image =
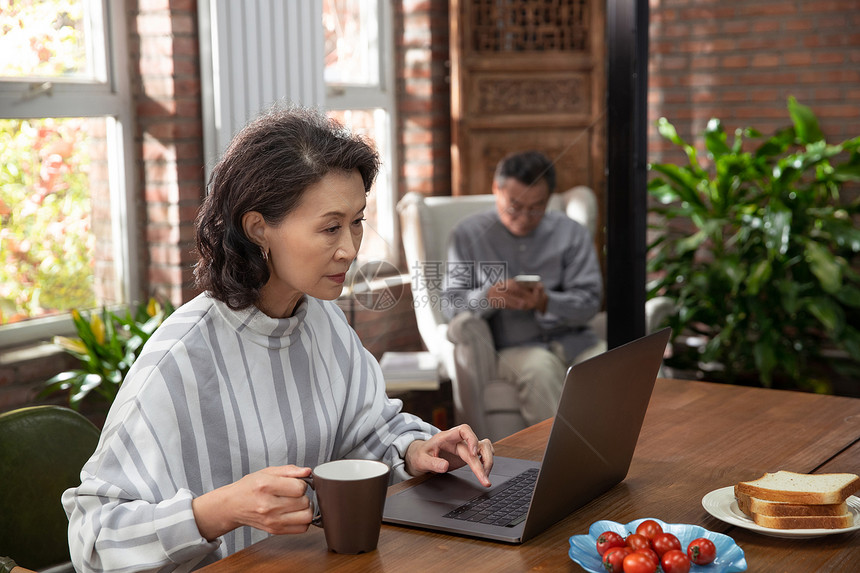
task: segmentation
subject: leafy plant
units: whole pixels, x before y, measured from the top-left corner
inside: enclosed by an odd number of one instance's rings
[[[134,314],[128,309],[123,317],[103,308],[100,313],[93,313],[86,319],[77,309],[71,312],[79,338],[55,337],[53,341],[67,352],[80,360],[81,368],[60,373],[49,380],[40,397],[63,391],[69,391],[69,405],[77,410],[81,403],[93,393],[109,403],[113,401],[129,369],[140,353],[143,346],[153,333],[175,309],[169,301],[162,304],[152,298],[147,303],[138,305]]]
[[[860,275],[857,270],[860,236],[856,223],[860,202],[839,199],[844,182],[860,181],[860,136],[835,145],[827,144],[812,110],[789,97],[788,108],[792,123],[752,149],[751,142],[763,136],[753,128],[737,129],[731,145],[719,119],[711,119],[703,134],[709,165],[700,163],[697,150],[679,137],[673,125],[663,117],[658,122],[659,134],[684,150],[688,165],[654,164],[648,167],[658,175],[649,182],[648,191],[659,203],[650,210],[662,217],[658,238],[649,245],[649,272],[657,277],[649,286],[649,297],[664,295],[674,300],[678,311],[670,320],[674,339],[683,333],[700,335],[707,341],[694,359],[698,363],[719,363],[725,381],[734,382],[753,373],[763,386],[775,385],[827,391],[827,382],[818,370],[833,349],[847,355],[846,366],[857,369],[860,362]]]

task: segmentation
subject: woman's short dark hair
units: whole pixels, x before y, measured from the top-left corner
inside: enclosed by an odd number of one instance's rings
[[[556,184],[556,172],[552,161],[544,154],[538,151],[514,152],[504,157],[497,165],[494,176],[494,181],[501,186],[507,178],[512,178],[527,186],[531,186],[542,180],[546,181],[550,195],[554,191]]]
[[[346,129],[336,121],[316,110],[295,106],[277,106],[244,127],[234,138],[213,170],[207,188],[208,192],[196,219],[196,244],[199,260],[193,272],[197,286],[233,309],[243,309],[257,302],[262,286],[269,280],[269,270],[260,247],[246,236],[241,219],[250,211],[258,211],[269,225],[276,226],[299,205],[306,190],[334,171],[350,172],[358,170],[368,193],[379,169],[379,157],[372,143]]]

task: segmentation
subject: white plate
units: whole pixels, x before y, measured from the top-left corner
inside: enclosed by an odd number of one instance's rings
[[[853,515],[854,524],[852,527],[837,529],[782,529],[768,528],[757,525],[739,509],[734,494],[734,486],[728,486],[710,492],[703,497],[702,502],[704,509],[714,517],[728,523],[766,535],[775,537],[796,538],[810,538],[851,532],[860,529],[860,498],[851,495],[846,501],[849,510]]]

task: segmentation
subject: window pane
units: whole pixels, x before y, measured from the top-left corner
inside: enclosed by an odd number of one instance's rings
[[[0,0],[0,76],[13,78],[96,79],[96,66],[94,60],[94,51],[91,46],[94,38],[89,25],[91,14],[91,2],[86,0]]]
[[[324,77],[327,84],[354,85],[379,85],[378,9],[376,0],[323,0],[323,20],[325,43],[325,64]]]
[[[358,256],[361,261],[378,260],[385,260],[390,256],[391,247],[384,237],[386,233],[381,233],[379,227],[378,192],[389,185],[383,163],[378,177],[372,189],[367,198],[367,207],[365,213],[364,234]],[[328,112],[329,116],[335,118],[354,132],[370,138],[375,144],[381,159],[385,159],[388,144],[384,113],[379,110],[338,110]]]
[[[0,324],[4,324],[118,302],[111,239],[110,195],[107,144],[108,120],[104,118],[49,118],[34,120],[0,119]]]

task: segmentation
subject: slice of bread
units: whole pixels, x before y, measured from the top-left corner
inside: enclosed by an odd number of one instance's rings
[[[758,479],[739,483],[734,487],[736,495],[747,495],[758,499],[770,501],[817,505],[842,503],[851,495],[860,489],[860,478],[856,474],[846,473],[820,474],[800,474],[788,471],[778,471],[774,473],[766,473]]]
[[[753,513],[752,518],[755,524],[763,527],[779,529],[836,529],[847,528],[853,526],[853,515],[849,513],[837,516],[772,516]]]
[[[786,502],[779,502],[763,500],[740,493],[735,493],[739,509],[750,518],[754,514],[777,517],[808,516],[841,516],[849,513],[847,503],[823,504],[801,504]]]

